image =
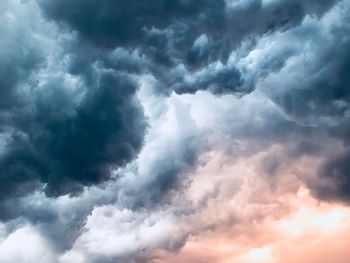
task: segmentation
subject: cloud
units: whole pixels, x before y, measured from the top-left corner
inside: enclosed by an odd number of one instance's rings
[[[125,47],[132,50],[138,50],[150,60],[153,65],[143,70],[151,71],[155,78],[162,81],[163,90],[169,87],[179,93],[192,93],[203,89],[218,93],[246,94],[254,90],[254,81],[248,81],[241,77],[242,73],[233,65],[227,62],[233,49],[241,45],[243,41],[249,40],[253,41],[260,36],[278,31],[284,31],[299,25],[307,15],[316,15],[320,16],[335,2],[331,0],[320,2],[312,1],[305,4],[304,1],[250,1],[246,2],[194,0],[187,1],[169,0],[155,1],[146,4],[138,1],[133,1],[126,3],[122,1],[91,1],[87,3],[83,1],[59,1],[41,0],[40,4],[46,17],[75,31],[82,39],[94,44],[97,49],[113,49],[117,47]],[[187,81],[185,76],[193,73],[197,81]],[[245,19],[249,16],[249,22]]]
[[[3,3],[7,6],[5,20],[12,27],[18,26],[20,30],[27,32],[22,36],[19,32],[17,37],[24,38],[22,47],[11,49],[11,43],[4,43],[6,60],[2,60],[4,64],[1,68],[8,71],[2,73],[1,81],[3,81],[2,90],[7,104],[2,107],[1,114],[5,118],[2,124],[5,141],[0,158],[1,173],[0,178],[2,189],[0,199],[5,199],[25,195],[45,184],[45,191],[50,196],[54,196],[81,191],[83,186],[102,182],[110,178],[110,170],[123,166],[135,158],[142,146],[146,125],[141,106],[136,97],[137,84],[131,75],[114,70],[108,70],[91,58],[78,62],[86,50],[82,49],[77,57],[64,49],[64,45],[74,47],[74,40],[65,40],[65,36],[56,40],[61,46],[54,45],[55,33],[60,34],[60,30],[45,22],[43,29],[39,28],[42,17],[37,17],[38,21],[34,20],[32,27],[38,30],[38,35],[34,34],[25,22],[18,22],[14,12],[22,12],[23,16],[18,15],[23,21],[30,19],[33,13],[39,13],[38,7],[33,3]],[[16,34],[4,26],[5,34]],[[78,67],[75,63],[79,63],[79,70],[75,71],[73,66]],[[64,59],[62,62],[56,62],[62,55]],[[47,59],[40,55],[41,48]],[[12,41],[13,37],[10,35],[6,41]]]
[[[289,247],[288,236],[280,236],[281,242],[270,242],[265,235],[247,243],[240,236],[246,237],[255,231],[256,224],[271,231],[292,213],[299,211],[296,207],[304,203],[297,198],[301,189],[308,187],[316,200],[349,201],[348,161],[349,157],[349,98],[348,55],[349,5],[344,1],[254,0],[244,1],[170,0],[145,2],[139,1],[69,1],[33,0],[24,2],[8,1],[1,3],[0,33],[5,39],[0,44],[0,208],[4,232],[0,246],[5,262],[36,262],[42,256],[46,262],[152,262],[177,260],[200,260],[196,249],[190,250],[202,240],[205,245],[214,246],[215,238],[219,238],[220,247],[209,251],[206,260],[211,263],[229,259],[235,262],[266,255],[272,260]],[[26,236],[31,237],[34,252],[30,255],[15,246]],[[232,255],[225,250],[232,240],[237,241],[239,254]],[[297,246],[295,260],[307,258],[302,247]],[[324,232],[314,234],[324,239]],[[226,233],[233,238],[228,243]]]
[[[266,92],[277,105],[287,114],[288,118],[300,126],[308,127],[312,130],[312,134],[327,133],[328,140],[334,139],[343,143],[343,147],[334,150],[337,151],[325,154],[324,163],[319,170],[319,181],[325,180],[326,184],[308,181],[319,198],[347,200],[347,174],[340,163],[346,163],[347,157],[348,133],[349,93],[349,84],[347,71],[349,62],[348,55],[349,39],[343,36],[347,35],[349,20],[348,14],[342,11],[348,9],[348,3],[341,2],[320,20],[310,17],[304,20],[301,26],[283,34],[285,39],[296,38],[302,40],[301,45],[296,44],[299,53],[295,53],[285,64],[278,74],[268,76],[261,84]],[[289,43],[281,41],[281,46],[285,45],[285,48],[289,48]],[[333,156],[338,151],[338,157]],[[324,45],[319,45],[320,41]]]
[[[31,27],[38,26],[40,19],[33,21],[29,20],[30,16],[38,15],[38,12],[35,10],[18,7],[18,5],[10,1],[2,1],[1,6],[1,23],[0,30],[3,41],[1,41],[0,52],[0,80],[1,92],[0,107],[2,119],[5,119],[1,123],[0,129],[3,130],[6,123],[6,109],[18,107],[25,99],[18,95],[22,92],[18,86],[24,83],[30,79],[31,74],[43,63],[44,59],[43,55],[41,51],[40,45],[46,45],[45,41],[30,34]]]
[[[135,157],[142,145],[145,126],[141,107],[138,103],[134,93],[137,87],[129,77],[112,72],[102,72],[96,80],[96,86],[90,87],[78,106],[71,105],[69,95],[54,87],[37,100],[33,114],[20,116],[23,126],[17,127],[16,133],[12,135],[5,148],[5,153],[1,156],[2,178],[3,184],[7,187],[1,192],[4,197],[14,192],[18,185],[25,185],[36,180],[47,184],[47,194],[52,195],[64,194],[80,189],[82,185],[87,185],[105,180],[109,177],[109,171],[113,168],[124,165]]]
[[[329,200],[339,200],[347,202],[349,201],[349,176],[348,172],[349,160],[350,156],[349,150],[345,150],[336,155],[329,158],[320,166],[319,171],[319,180],[309,182],[311,187],[319,198]]]
[[[19,229],[10,234],[5,237],[1,235],[0,248],[0,260],[5,263],[20,262],[26,263],[43,262],[57,262],[55,259],[56,256],[53,250],[51,249],[49,244],[39,234],[34,227],[28,226]]]

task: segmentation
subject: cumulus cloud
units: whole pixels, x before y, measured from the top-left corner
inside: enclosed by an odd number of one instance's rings
[[[0,260],[3,262],[22,262],[26,263],[43,262],[58,262],[54,259],[57,257],[46,240],[42,238],[38,232],[34,228],[30,226],[26,226],[17,230],[5,237],[1,235],[0,248]]]
[[[0,2],[0,94],[0,218],[1,222],[0,261],[9,263],[20,262],[150,262],[199,261],[197,245],[212,246],[218,239],[218,249],[211,250],[201,259],[207,262],[255,262],[256,256],[266,258],[265,262],[285,262],[281,253],[291,244],[282,240],[310,240],[302,234],[308,233],[303,227],[299,236],[273,235],[273,242],[264,235],[281,231],[277,228],[291,216],[309,215],[316,219],[326,216],[332,205],[321,203],[328,209],[316,205],[317,201],[349,202],[349,75],[349,4],[345,1],[328,0],[320,1],[282,0],[217,1],[201,0],[118,1],[18,0]],[[256,224],[267,230],[253,242],[249,239],[256,228]],[[326,234],[319,229],[313,235],[320,238],[342,236],[336,231]],[[294,262],[302,262],[308,258],[302,248],[298,247]],[[25,237],[30,240],[32,253],[20,247]],[[345,217],[349,211],[338,203],[336,211]],[[232,240],[237,241],[237,255],[230,252]],[[299,209],[305,200],[311,201],[305,211]],[[326,255],[343,254],[343,249]]]
[[[101,182],[109,178],[110,170],[126,164],[136,156],[142,145],[146,125],[141,106],[136,97],[137,83],[127,74],[107,69],[98,65],[86,64],[94,61],[84,61],[86,68],[80,62],[79,73],[69,69],[69,62],[54,62],[61,56],[68,60],[75,60],[72,55],[51,43],[46,46],[45,38],[49,37],[45,30],[57,30],[52,35],[54,41],[55,33],[59,35],[59,30],[43,21],[45,31],[39,29],[39,23],[43,19],[39,17],[33,26],[39,30],[39,37],[34,34],[25,22],[19,22],[20,30],[27,30],[29,41],[23,40],[23,45],[13,50],[10,44],[6,46],[14,57],[6,56],[9,66],[4,65],[1,69],[13,71],[13,75],[4,71],[2,93],[6,96],[11,96],[21,104],[16,104],[7,98],[4,100],[10,104],[3,106],[1,113],[4,117],[3,130],[6,139],[0,160],[2,189],[1,199],[25,194],[44,183],[48,195],[53,196],[79,191],[83,186]],[[17,19],[30,19],[33,13],[39,13],[38,7],[33,3],[18,4],[19,11],[15,9],[17,5],[8,3],[7,20],[15,24]],[[28,16],[16,18],[16,12],[22,11]],[[43,60],[41,51],[48,56]],[[57,39],[63,46],[64,39]],[[22,83],[22,77],[30,79]],[[8,41],[14,39],[9,35]],[[40,59],[41,65],[35,62]],[[57,49],[52,52],[49,48]],[[16,57],[22,60],[17,62]],[[7,89],[13,92],[8,94]],[[22,48],[24,55],[20,54]],[[40,42],[34,45],[34,41]]]

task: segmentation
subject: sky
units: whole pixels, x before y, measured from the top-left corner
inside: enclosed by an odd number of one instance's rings
[[[0,263],[321,263],[350,263],[350,0],[147,0],[0,0]]]

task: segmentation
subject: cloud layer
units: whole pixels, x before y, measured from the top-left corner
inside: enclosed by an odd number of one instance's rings
[[[8,263],[21,262],[86,263],[113,262],[124,263],[195,262],[319,262],[320,258],[347,262],[348,246],[340,240],[326,250],[327,239],[345,240],[348,232],[350,185],[349,167],[350,39],[350,6],[347,1],[255,0],[244,1],[228,0],[211,1],[207,0],[103,1],[4,0],[0,4],[0,215],[0,261]],[[31,251],[23,249],[25,239],[30,241]],[[321,251],[320,257],[312,256],[315,250]]]

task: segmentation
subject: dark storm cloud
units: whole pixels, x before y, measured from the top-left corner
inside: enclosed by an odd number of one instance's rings
[[[40,48],[33,44],[30,35],[10,57],[4,52],[1,69],[2,107],[3,122],[1,126],[5,125],[8,138],[0,158],[2,191],[0,197],[4,199],[24,195],[44,183],[46,193],[51,196],[80,192],[82,187],[100,183],[108,179],[111,170],[125,165],[136,157],[142,146],[146,126],[141,107],[135,95],[137,85],[128,74],[151,74],[159,83],[160,89],[181,93],[194,93],[199,90],[208,90],[215,94],[228,94],[243,95],[254,90],[257,79],[243,74],[236,65],[228,63],[227,59],[232,49],[248,38],[285,30],[298,26],[307,14],[321,15],[334,1],[281,1],[265,3],[261,1],[234,2],[199,0],[182,1],[170,0],[145,2],[141,1],[57,1],[41,0],[40,5],[46,17],[57,22],[59,34],[71,34],[65,30],[69,28],[78,34],[79,38],[68,43],[60,42],[61,56],[67,59],[66,68],[59,69],[65,73],[80,80],[80,86],[76,93],[69,92],[59,78],[47,77],[43,90],[37,89],[35,79],[40,80],[40,76],[27,80],[33,74],[37,74],[49,64],[40,55]],[[195,161],[183,167],[175,161],[170,161],[155,172],[160,192],[170,189],[179,174],[189,166],[194,166]],[[284,63],[279,63],[275,68],[268,66],[262,69],[265,75],[282,67]],[[33,90],[24,96],[18,93],[19,88],[26,86]],[[24,99],[21,106],[14,108],[15,102]],[[195,160],[190,148],[190,160]],[[11,44],[5,42],[6,48]]]
[[[0,220],[7,221],[16,218],[35,224],[56,246],[59,251],[70,249],[82,230],[86,219],[95,206],[113,203],[137,213],[146,207],[142,221],[146,221],[149,212],[166,203],[169,192],[185,185],[189,173],[198,166],[202,143],[201,136],[185,108],[176,116],[180,121],[173,124],[174,134],[165,134],[166,139],[160,140],[161,132],[148,141],[150,148],[144,145],[147,122],[137,95],[139,75],[151,75],[157,84],[156,93],[161,93],[151,106],[163,108],[162,104],[173,91],[179,95],[205,90],[217,95],[228,94],[239,96],[252,92],[260,80],[285,68],[287,59],[298,53],[271,51],[269,56],[251,72],[229,60],[231,52],[243,47],[248,54],[262,37],[267,39],[274,34],[298,28],[308,14],[320,18],[333,4],[333,0],[317,1],[254,1],[167,0],[151,1],[89,0],[61,1],[39,0],[44,15],[63,40],[41,31],[41,27],[23,28],[30,33],[13,37],[10,32],[21,32],[4,23],[0,24],[0,30],[10,41],[0,42],[0,130],[7,137],[0,153]],[[333,41],[312,59],[318,67],[310,69],[310,76],[302,80],[282,80],[286,86],[290,85],[290,91],[273,93],[271,97],[288,115],[300,120],[310,114],[318,117],[335,115],[344,121],[326,129],[331,135],[346,142],[349,138],[346,117],[349,98],[349,79],[347,75],[349,64],[348,40],[338,41],[347,31],[341,27],[334,31]],[[290,136],[289,141],[307,138],[315,127],[300,127],[294,120],[284,120],[285,116],[263,115],[252,125],[225,116],[223,126],[216,129],[230,129],[228,122],[235,123],[236,137],[279,142]],[[335,188],[322,190],[316,185],[314,189],[321,196],[348,198],[349,183],[347,171],[348,150],[342,155],[328,161],[320,170],[321,177],[331,180]],[[265,171],[275,174],[284,162],[303,154],[312,154],[319,149],[314,141],[303,148],[297,145],[280,160],[265,159]],[[101,190],[104,194],[95,198],[83,196],[96,194],[88,187],[107,182],[115,186]],[[34,31],[56,43],[46,46],[40,39],[33,41]],[[64,194],[76,195],[68,200],[76,205],[60,204]],[[121,177],[111,179],[111,171],[123,167]],[[95,261],[106,261],[112,258],[96,256]],[[132,262],[135,253],[125,257],[125,262]],[[35,17],[28,14],[20,25]],[[166,122],[161,113],[152,117]],[[307,39],[307,34],[300,34],[300,43]],[[154,125],[152,129],[160,129],[161,125]],[[133,173],[131,180],[126,173]]]
[[[193,0],[189,1],[166,0],[145,2],[133,0],[127,2],[123,1],[113,1],[107,0],[99,1],[95,0],[85,1],[41,1],[43,7],[47,15],[54,19],[68,24],[74,29],[81,33],[82,36],[102,46],[114,46],[119,44],[134,45],[139,46],[140,42],[145,36],[147,30],[152,30],[152,28],[165,29],[171,24],[178,21],[199,24],[205,28],[209,28],[217,26],[223,18],[224,10],[224,1]]]
[[[42,94],[37,101],[33,114],[28,116],[20,116],[22,119],[16,123],[18,129],[6,146],[5,151],[0,160],[1,172],[2,198],[15,193],[23,186],[25,192],[29,183],[38,181],[47,184],[46,190],[48,195],[58,195],[81,190],[82,186],[101,182],[109,178],[111,169],[123,166],[134,158],[142,147],[145,124],[141,108],[135,96],[136,85],[129,77],[113,72],[106,71],[99,74],[96,80],[96,86],[89,87],[81,102],[75,107],[71,105],[70,98],[58,87],[50,87],[49,94]]]
[[[5,1],[0,4],[3,15],[1,19],[0,34],[3,39],[0,43],[0,127],[1,137],[0,162],[0,197],[2,210],[1,219],[6,220],[19,216],[24,211],[19,207],[17,212],[10,211],[12,205],[16,205],[17,199],[30,194],[36,190],[44,190],[49,197],[80,192],[84,187],[103,182],[110,178],[111,170],[124,166],[135,158],[142,147],[146,124],[142,108],[136,96],[137,82],[130,74],[139,72],[139,68],[143,65],[142,59],[123,50],[104,53],[89,44],[77,40],[67,32],[45,21],[40,15],[40,11],[35,2],[21,3]],[[120,62],[116,65],[108,65],[115,59]]]
[[[76,30],[85,38],[101,46],[113,47],[121,45],[132,47],[142,47],[159,49],[167,53],[162,47],[172,44],[168,47],[187,53],[188,61],[192,61],[199,57],[204,57],[204,53],[198,54],[198,45],[193,45],[195,40],[204,33],[208,33],[209,37],[214,38],[216,43],[234,38],[237,45],[246,35],[264,33],[268,30],[277,29],[284,25],[294,26],[302,21],[303,17],[308,13],[320,15],[332,5],[333,0],[315,1],[303,1],[295,0],[275,1],[265,5],[262,1],[256,0],[241,3],[227,1],[191,0],[182,1],[178,0],[166,0],[142,2],[134,0],[126,2],[122,1],[97,0],[83,1],[58,1],[42,0],[41,4],[47,16]],[[249,21],[245,18],[249,16]]]
[[[316,1],[272,1],[267,3],[257,0],[244,2],[226,1],[190,0],[186,1],[174,0],[148,1],[111,1],[107,0],[99,1],[58,1],[42,0],[40,2],[46,16],[78,32],[82,39],[90,41],[98,48],[109,48],[124,47],[130,50],[137,49],[149,59],[153,66],[144,68],[143,71],[150,71],[157,79],[162,80],[162,88],[173,90],[179,93],[193,93],[199,90],[209,90],[217,94],[225,93],[242,94],[251,92],[254,88],[254,81],[247,82],[241,78],[241,72],[233,65],[227,65],[227,60],[232,50],[241,44],[243,40],[255,38],[264,34],[269,34],[278,30],[285,30],[299,25],[307,14],[320,16],[333,4],[334,0]],[[200,75],[200,79],[191,83],[178,76],[176,68],[178,64],[183,64],[187,72],[198,74],[206,69],[206,73]],[[211,65],[215,62],[221,62],[226,69],[212,71]]]

